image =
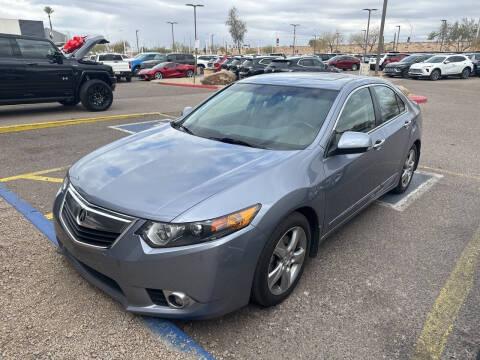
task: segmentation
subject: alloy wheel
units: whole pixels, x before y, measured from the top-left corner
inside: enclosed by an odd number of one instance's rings
[[[269,291],[275,295],[280,295],[286,292],[296,280],[301,270],[305,260],[307,245],[307,239],[305,231],[299,226],[295,226],[287,231],[279,240],[274,250],[269,262],[267,279]]]
[[[410,182],[413,175],[415,164],[415,150],[412,148],[409,152],[404,164],[403,167],[401,179],[401,183],[404,188],[408,186]]]
[[[89,92],[89,97],[91,104],[92,104],[97,107],[101,107],[108,101],[109,97],[109,92],[105,86],[99,85],[95,85],[93,86],[92,86]]]
[[[158,79],[162,79],[163,76],[161,72],[156,72],[154,76],[154,78],[158,80]]]

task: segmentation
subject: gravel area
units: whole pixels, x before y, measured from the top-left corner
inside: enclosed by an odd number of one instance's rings
[[[111,359],[188,359],[187,355],[175,352],[169,345],[154,336],[142,323],[138,317],[124,311],[120,305],[82,279],[63,257],[57,254],[53,245],[28,221],[0,198],[0,320],[0,359]]]

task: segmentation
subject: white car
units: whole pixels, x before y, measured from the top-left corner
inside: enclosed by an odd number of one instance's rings
[[[198,55],[197,60],[197,66],[203,68],[203,69],[207,68],[208,62],[212,59],[216,57],[215,55]]]
[[[368,63],[369,63],[370,70],[375,70],[376,61],[377,57],[376,56],[372,56],[374,57],[371,57]],[[383,63],[386,58],[387,58],[387,54],[380,54],[379,67],[380,71],[382,69]]]
[[[452,75],[459,76],[464,79],[468,79],[474,68],[472,61],[463,55],[457,54],[450,55],[437,55],[430,58],[424,62],[415,64],[412,65],[408,73],[411,78],[429,78],[432,80],[437,80],[443,77]]]
[[[129,64],[128,59],[125,55],[113,53],[104,53],[95,55],[94,61],[107,65],[111,66],[116,76],[118,81],[123,77],[125,78],[127,82],[130,82],[132,78],[132,73]]]

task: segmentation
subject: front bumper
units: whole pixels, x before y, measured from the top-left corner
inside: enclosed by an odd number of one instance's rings
[[[84,278],[110,295],[122,304],[126,310],[136,313],[171,318],[198,319],[219,316],[247,305],[250,298],[251,287],[258,257],[266,241],[264,235],[257,229],[251,225],[219,240],[188,246],[174,248],[156,249],[150,247],[134,233],[145,221],[137,220],[110,248],[102,249],[89,247],[74,241],[65,230],[59,216],[63,194],[59,194],[54,205],[54,224],[60,253],[64,254],[71,263]],[[170,308],[167,304],[159,305],[146,289],[176,291],[183,292],[194,300],[191,304],[181,309]]]
[[[430,71],[428,71],[425,69],[421,69],[421,72],[418,71],[418,69],[412,71],[412,69],[410,69],[408,73],[409,77],[415,78],[428,77],[431,75]]]

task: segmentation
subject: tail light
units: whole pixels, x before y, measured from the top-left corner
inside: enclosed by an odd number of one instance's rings
[[[129,68],[131,69],[132,65],[130,61],[128,64],[129,64]]]

